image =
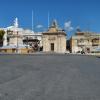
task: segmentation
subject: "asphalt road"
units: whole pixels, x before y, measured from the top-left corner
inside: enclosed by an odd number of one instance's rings
[[[54,54],[56,55],[35,54],[37,55],[0,55],[0,100],[100,100],[100,58],[99,58],[92,56],[88,56],[68,55],[61,55]]]

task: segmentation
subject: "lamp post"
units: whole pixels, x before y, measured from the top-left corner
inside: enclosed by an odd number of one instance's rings
[[[18,47],[18,30],[17,33],[17,53],[19,53],[18,50],[19,52]]]

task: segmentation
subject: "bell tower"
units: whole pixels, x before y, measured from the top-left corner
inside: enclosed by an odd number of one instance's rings
[[[18,18],[16,17],[14,21],[14,27],[18,28],[19,24],[18,26]]]

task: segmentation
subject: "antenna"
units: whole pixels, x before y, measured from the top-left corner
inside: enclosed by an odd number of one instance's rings
[[[34,14],[32,9],[32,32],[33,30],[33,26],[34,28],[33,21],[33,16]]]
[[[49,29],[50,19],[50,15],[48,11],[48,27]]]

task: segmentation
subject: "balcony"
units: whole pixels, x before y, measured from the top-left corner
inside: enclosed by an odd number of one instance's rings
[[[92,46],[99,46],[100,45],[99,41],[97,42],[92,42]]]
[[[79,46],[83,46],[87,44],[86,42],[78,42],[77,45]]]
[[[94,38],[92,41],[92,46],[98,46],[100,43],[100,42],[99,38]]]

